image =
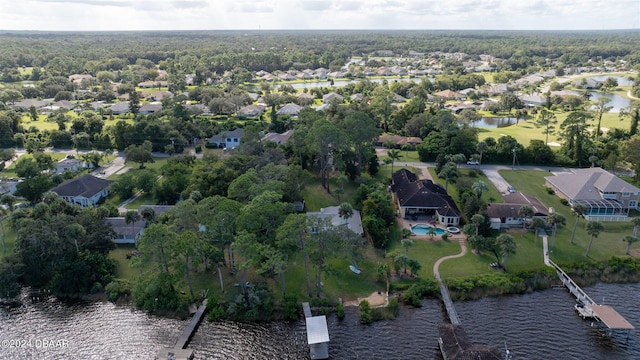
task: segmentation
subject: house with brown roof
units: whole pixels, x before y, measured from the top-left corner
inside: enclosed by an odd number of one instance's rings
[[[528,220],[519,216],[520,207],[529,206],[535,211],[533,217],[546,218],[549,214],[549,210],[535,197],[519,192],[503,195],[504,203],[492,203],[488,204],[486,211],[490,219],[490,225],[492,229],[502,229],[514,227],[522,227],[524,222]]]
[[[455,226],[460,224],[461,213],[452,198],[441,185],[435,183],[431,180],[419,180],[415,174],[405,169],[400,169],[392,175],[393,182],[390,188],[393,195],[393,199],[398,208],[399,216],[415,220],[421,219],[434,220],[439,223],[446,226]]]
[[[628,221],[629,209],[638,209],[638,203],[640,199],[640,189],[634,186],[601,168],[596,167],[584,169],[572,169],[571,173],[545,177],[545,185],[552,188],[559,197],[567,199],[570,205],[582,204],[588,210],[584,217],[588,220],[609,221]]]
[[[51,190],[56,193],[62,198],[70,204],[74,205],[78,205],[82,207],[92,207],[97,205],[100,200],[109,195],[109,186],[112,182],[90,175],[86,175],[65,181]]]
[[[413,149],[423,141],[418,137],[407,137],[395,135],[383,135],[378,137],[376,141],[376,146],[385,146],[392,143],[394,148],[401,148],[404,144],[409,144]]]

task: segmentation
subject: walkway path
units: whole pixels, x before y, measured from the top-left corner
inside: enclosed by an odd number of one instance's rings
[[[437,280],[438,281],[443,302],[450,320],[453,325],[460,325],[461,322],[456,311],[447,288],[445,284],[442,280],[439,273],[439,267],[442,262],[448,259],[458,258],[464,256],[467,251],[466,243],[464,237],[457,240],[461,246],[461,251],[459,254],[446,256],[438,259],[434,265],[433,269],[434,275]]]
[[[433,271],[435,278],[439,281],[441,280],[440,276],[439,269],[440,264],[446,260],[451,259],[463,257],[467,252],[466,240],[462,237],[458,239],[458,241],[461,247],[461,251],[459,254],[453,255],[445,256],[441,258],[436,261],[433,267]]]

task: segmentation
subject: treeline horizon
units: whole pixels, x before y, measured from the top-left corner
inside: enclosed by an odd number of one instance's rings
[[[583,30],[579,31],[505,30],[220,30],[122,31],[0,31],[0,69],[15,67],[44,67],[55,58],[69,58],[95,62],[104,62],[108,59],[122,59],[133,65],[137,59],[146,59],[156,63],[168,59],[176,59],[188,55],[209,59],[211,63],[233,64],[222,57],[234,58],[251,55],[255,60],[244,66],[249,69],[262,62],[267,68],[286,70],[297,65],[321,66],[328,67],[335,60],[342,61],[353,56],[368,56],[379,50],[390,50],[397,56],[407,56],[410,51],[429,53],[438,51],[448,53],[461,52],[474,56],[486,54],[507,60],[520,57],[538,58],[540,63],[545,59],[557,60],[568,66],[586,65],[589,60],[624,59],[632,65],[640,63],[640,50],[636,47],[640,40],[640,30]],[[99,70],[120,70],[106,65]]]

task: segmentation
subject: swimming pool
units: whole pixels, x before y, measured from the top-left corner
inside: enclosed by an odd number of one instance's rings
[[[434,227],[431,226],[426,224],[416,224],[416,225],[411,226],[411,229],[413,233],[417,235],[429,235],[429,232],[431,228],[434,228]],[[447,232],[443,229],[435,227],[435,233],[437,236],[440,236]]]

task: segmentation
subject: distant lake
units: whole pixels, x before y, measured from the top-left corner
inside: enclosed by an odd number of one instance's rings
[[[620,110],[629,106],[631,102],[631,100],[625,97],[621,96],[617,94],[608,94],[604,95],[602,92],[591,92],[591,96],[590,101],[597,101],[601,96],[605,96],[611,99],[611,101],[607,103],[607,106],[611,106],[613,108],[609,111],[615,113],[620,112]]]
[[[516,117],[497,117],[495,118],[482,118],[478,121],[474,122],[472,125],[473,127],[486,128],[498,128],[507,127],[516,124]],[[519,121],[523,123],[523,120]]]
[[[618,76],[612,76],[603,75],[599,76],[595,76],[590,78],[598,81],[605,81],[606,79],[611,77],[616,79],[618,81],[618,85],[621,86],[628,86],[633,85],[633,81],[628,79],[629,78]]]

